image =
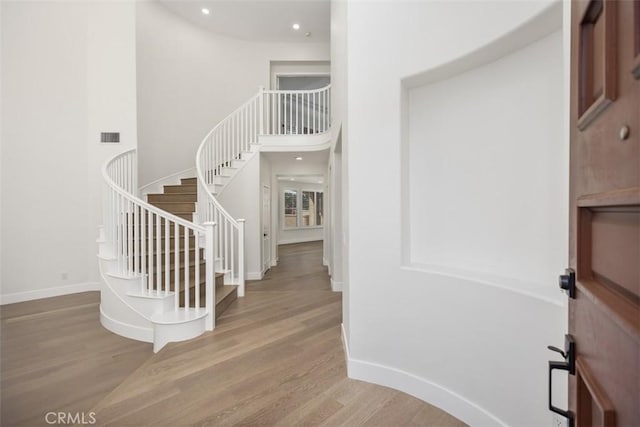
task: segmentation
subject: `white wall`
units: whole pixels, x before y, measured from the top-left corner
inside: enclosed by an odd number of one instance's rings
[[[98,202],[101,192],[98,166],[108,154],[135,145],[135,86],[133,62],[133,3],[106,4],[95,2],[2,2],[2,244],[2,299],[5,303],[97,288],[96,246],[97,226],[101,222]],[[100,130],[122,130],[125,143],[117,147],[103,147],[97,143]],[[118,32],[113,32],[111,22],[118,22]]]
[[[78,3],[35,3],[2,2],[2,120],[3,124],[2,205],[3,264],[2,297],[12,294],[88,282],[87,250],[88,218],[86,167],[87,146],[85,141],[87,128],[86,91],[86,6]],[[62,279],[62,272],[67,272],[67,280]]]
[[[157,2],[139,2],[137,6],[137,31],[138,131],[141,159],[140,183],[144,184],[167,175],[193,166],[196,150],[204,136],[212,127],[256,93],[259,86],[268,87],[270,79],[270,61],[329,60],[329,47],[327,43],[271,43],[249,42],[219,36],[195,26],[170,12]]]
[[[331,107],[332,111],[332,141],[330,159],[332,175],[329,179],[331,186],[329,205],[331,209],[331,252],[329,268],[331,272],[332,288],[343,292],[343,325],[345,336],[348,342],[349,333],[350,304],[348,278],[349,264],[349,253],[348,249],[349,239],[348,224],[349,206],[347,202],[349,197],[348,168],[349,150],[348,127],[348,89],[347,70],[349,58],[347,49],[348,35],[348,6],[346,1],[334,0],[331,3],[331,65],[332,87]]]
[[[343,231],[344,221],[342,207],[343,206],[342,193],[344,185],[343,174],[344,166],[342,160],[342,144],[341,140],[336,146],[331,155],[331,174],[330,183],[331,187],[330,194],[330,207],[331,211],[330,220],[330,235],[329,240],[331,244],[329,261],[330,262],[332,290],[343,290],[343,312],[348,313],[346,293],[343,272],[345,247],[344,249]],[[343,321],[349,316],[343,316]],[[345,331],[349,329],[345,327]]]
[[[89,265],[89,277],[91,282],[99,280],[98,264],[96,259],[97,249],[97,226],[103,223],[103,205],[102,192],[103,180],[101,172],[102,165],[111,157],[125,150],[137,147],[136,88],[135,2],[131,1],[89,2],[87,21],[87,132],[86,136],[87,152],[87,169],[89,220],[87,261]],[[99,144],[99,134],[104,131],[120,131],[120,144]],[[118,31],[113,30],[113,22],[118,22]]]
[[[463,84],[476,89],[470,82],[484,74],[480,66],[502,54],[516,50],[550,32],[547,20],[530,20],[548,7],[549,2],[351,2],[347,3],[348,96],[348,210],[348,300],[345,305],[345,335],[349,352],[348,375],[401,389],[439,406],[471,425],[549,425],[551,417],[546,408],[546,363],[551,356],[545,348],[550,342],[562,345],[566,314],[563,296],[549,277],[555,265],[565,265],[567,256],[558,250],[566,246],[567,156],[561,147],[556,170],[540,162],[556,151],[552,145],[567,146],[562,127],[552,115],[561,114],[561,108],[540,111],[546,101],[537,100],[535,109],[521,107],[526,97],[508,110],[522,124],[519,112],[532,114],[528,126],[511,133],[514,139],[531,132],[541,121],[551,137],[541,141],[537,157],[528,171],[547,175],[532,196],[539,208],[514,210],[502,204],[487,206],[489,218],[501,217],[511,225],[517,219],[522,228],[541,217],[558,236],[535,243],[525,234],[519,234],[521,246],[543,248],[561,259],[528,264],[521,282],[542,283],[534,289],[519,287],[521,283],[498,283],[476,274],[463,275],[447,271],[430,271],[405,263],[401,255],[409,247],[419,262],[430,261],[434,251],[426,252],[434,227],[418,228],[416,214],[449,208],[429,204],[433,185],[420,178],[438,179],[446,173],[435,159],[425,165],[428,155],[466,154],[462,146],[448,147],[432,140],[446,133],[440,123],[433,123],[432,102],[443,97],[437,82],[467,69],[472,77]],[[449,84],[451,98],[475,105],[473,118],[465,107],[443,104],[456,117],[441,117],[452,140],[477,130],[476,144],[489,148],[495,135],[503,133],[488,109],[478,107],[477,96],[486,94],[480,90],[466,94]],[[513,75],[509,66],[493,70],[501,74],[491,95],[509,101],[516,86],[528,98],[525,86],[558,88],[557,99],[547,90],[540,95],[562,107],[564,89],[558,37],[540,43],[554,44],[543,64],[552,68],[551,74],[533,75]],[[488,253],[492,256],[502,255],[506,261],[523,262],[502,242],[494,243],[480,232],[469,237],[472,248],[503,246]],[[457,267],[456,259],[465,260],[461,240],[453,233],[458,245],[444,261]],[[377,203],[375,215],[354,215],[357,209],[381,197],[389,203]],[[455,229],[458,211],[445,218],[441,213],[435,219],[446,229]],[[457,198],[474,200],[476,187],[455,186],[459,193]],[[439,67],[460,57],[469,59],[432,79]],[[526,68],[541,55],[532,51],[522,59]],[[509,159],[517,165],[523,162],[522,155],[509,149]],[[410,150],[425,161],[419,165],[407,161]],[[447,174],[442,186],[458,185],[455,175]],[[530,21],[526,31],[499,38]],[[489,43],[496,46],[479,56],[472,53]],[[403,80],[423,81],[419,85],[403,89]],[[423,125],[409,126],[412,118],[430,120]],[[560,25],[559,13],[551,14],[556,30]],[[487,121],[492,127],[465,128]],[[413,216],[407,215],[403,206],[411,206]],[[503,94],[500,80],[511,89]],[[403,126],[418,133],[403,133]],[[403,163],[412,167],[410,172],[402,169]],[[560,204],[550,211],[551,200]],[[416,89],[427,82],[436,85]],[[408,227],[414,235],[406,239]],[[447,236],[437,236],[441,244]],[[423,79],[412,80],[424,72]]]
[[[504,278],[507,283],[530,282],[525,286],[547,288],[555,282],[558,272],[563,270],[566,247],[562,238],[563,211],[556,208],[563,203],[564,188],[558,184],[564,164],[562,137],[562,33],[557,32],[494,62],[448,79],[409,90],[408,162],[402,166],[409,170],[408,197],[403,208],[409,211],[409,230],[406,241],[409,252],[408,264],[465,271],[469,274]]]
[[[262,277],[261,246],[261,213],[260,158],[259,153],[249,159],[233,177],[218,196],[218,200],[231,216],[236,219],[245,218],[245,278],[249,280],[257,280]]]

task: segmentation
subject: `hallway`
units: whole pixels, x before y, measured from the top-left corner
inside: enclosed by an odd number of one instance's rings
[[[97,403],[85,407],[69,405],[64,408],[46,408],[52,410],[94,411],[97,425],[273,425],[289,426],[308,425],[346,426],[365,425],[400,426],[407,425],[458,426],[463,424],[447,414],[417,399],[390,389],[346,378],[345,358],[340,335],[341,313],[341,294],[331,292],[326,268],[322,266],[322,242],[281,245],[279,265],[271,270],[262,281],[248,282],[246,297],[233,303],[219,319],[215,330],[188,342],[170,344],[158,354],[151,353],[151,344],[143,344],[117,337],[103,330],[97,320],[96,306],[92,306],[95,316],[86,323],[96,336],[103,336],[104,343],[122,340],[124,345],[131,343],[140,359],[140,346],[148,346],[148,358],[129,369],[125,380],[109,393],[105,393]],[[32,412],[32,417],[13,416],[12,420],[29,419],[24,425],[36,425],[46,401],[38,402],[36,390],[23,410]],[[3,363],[3,411],[11,412],[6,396],[17,396],[13,389],[21,387],[19,383],[6,383]],[[13,345],[7,348],[3,332],[3,356],[17,362],[24,348]],[[103,379],[100,364],[92,364],[96,374],[90,378]],[[76,345],[67,357],[76,356],[83,350]],[[109,349],[96,342],[104,359]],[[81,396],[84,391],[80,379],[75,393]],[[71,343],[74,330],[62,333]],[[107,358],[113,365],[120,357],[114,354]],[[60,375],[73,376],[74,371],[60,371]],[[38,366],[38,360],[31,360],[32,366]]]

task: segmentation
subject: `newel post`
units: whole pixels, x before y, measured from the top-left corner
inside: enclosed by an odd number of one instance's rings
[[[259,135],[264,135],[264,94],[265,90],[264,86],[259,86],[259,93],[258,91],[259,97]]]
[[[203,225],[205,229],[205,262],[206,280],[205,284],[206,290],[206,299],[205,304],[207,313],[206,324],[206,330],[212,331],[215,326],[215,272],[216,224],[215,222],[205,222]]]
[[[238,286],[238,297],[244,297],[245,293],[245,270],[244,261],[245,255],[244,244],[245,236],[245,219],[238,219],[239,228],[238,235],[238,277],[239,281]]]

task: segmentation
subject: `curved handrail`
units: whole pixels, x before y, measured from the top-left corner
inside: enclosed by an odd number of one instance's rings
[[[199,222],[216,221],[219,231],[217,245],[222,271],[228,272],[228,281],[239,285],[238,296],[244,296],[244,220],[236,220],[231,216],[211,190],[217,185],[223,186],[224,178],[227,174],[226,168],[234,168],[236,162],[242,159],[243,153],[251,152],[252,144],[257,144],[261,135],[314,135],[328,132],[330,128],[330,110],[331,85],[312,90],[261,90],[215,125],[204,137],[196,152],[196,168],[198,199],[197,217]]]
[[[107,169],[109,165],[119,158],[123,157],[130,153],[134,153],[138,150],[134,148],[122,152],[116,155],[104,163],[102,167],[102,175],[104,180],[110,188],[127,199],[137,204],[147,210],[161,217],[164,217],[184,227],[203,233],[206,231],[203,227],[160,209],[146,202],[127,191],[113,180],[113,179],[109,174]]]
[[[104,241],[111,253],[110,257],[114,262],[109,275],[139,281],[139,296],[157,298],[172,298],[174,308],[165,307],[162,312],[175,317],[176,312],[193,310],[196,315],[204,308],[206,315],[206,329],[213,329],[215,314],[215,288],[214,284],[215,268],[215,222],[209,222],[199,225],[147,203],[137,196],[137,172],[136,149],[129,149],[114,156],[103,164],[102,175],[106,185],[104,204],[105,208]],[[200,297],[204,286],[204,302]]]
[[[215,132],[233,117],[243,110],[258,98],[259,93],[251,98],[235,110],[229,114],[209,131],[203,139],[196,152],[196,170],[197,180],[200,185],[201,182],[204,186],[204,189],[208,190],[207,185],[210,184],[206,180],[201,166],[203,166],[203,159],[202,161],[203,151],[207,142]],[[213,195],[210,191],[205,191],[206,195],[209,202],[214,204],[214,206],[218,209],[225,219],[226,219],[236,227],[239,227],[239,223],[230,215]]]
[[[205,193],[207,198],[210,203],[213,203],[223,216],[227,220],[236,227],[239,227],[239,223],[230,215],[208,189],[205,184],[204,188],[208,190]],[[206,182],[202,172],[200,168],[196,168],[198,185]],[[199,163],[201,152],[200,148],[199,148],[196,155],[196,161],[198,165]]]

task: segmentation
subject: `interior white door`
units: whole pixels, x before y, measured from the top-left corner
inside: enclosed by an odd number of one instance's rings
[[[270,188],[267,186],[263,186],[262,199],[262,232],[263,236],[262,245],[263,245],[262,252],[262,261],[263,271],[267,271],[271,265],[271,234],[270,230],[271,226],[271,201]]]

